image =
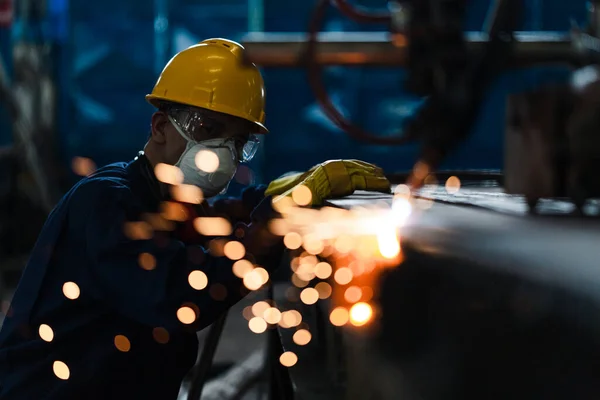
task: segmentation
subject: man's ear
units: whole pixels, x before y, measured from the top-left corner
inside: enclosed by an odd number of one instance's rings
[[[166,127],[169,122],[167,115],[161,111],[157,111],[152,115],[151,124],[151,140],[159,144],[164,144],[166,141],[165,133],[166,135]]]

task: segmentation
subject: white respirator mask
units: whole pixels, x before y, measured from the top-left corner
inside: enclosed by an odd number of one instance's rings
[[[225,138],[217,138],[196,142],[187,136],[173,119],[169,115],[169,119],[178,132],[187,142],[186,147],[180,158],[175,165],[183,172],[183,183],[197,186],[202,190],[204,198],[208,198],[225,193],[238,168],[239,162],[237,155],[237,151],[234,143]]]

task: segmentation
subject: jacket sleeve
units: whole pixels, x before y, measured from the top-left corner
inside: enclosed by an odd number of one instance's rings
[[[112,187],[103,189],[94,199],[89,199],[84,225],[86,252],[88,258],[89,288],[90,295],[127,317],[148,325],[170,329],[199,330],[211,324],[225,311],[248,293],[240,279],[234,275],[232,269],[233,261],[223,257],[214,257],[198,245],[188,245],[161,232],[155,232],[145,238],[132,238],[126,232],[125,227],[132,222],[131,216],[136,214],[135,200],[127,188]],[[194,271],[202,271],[209,281],[205,288],[197,290],[191,286],[189,276]],[[196,318],[193,323],[182,323],[178,317],[178,310],[182,307],[188,307],[195,311]]]

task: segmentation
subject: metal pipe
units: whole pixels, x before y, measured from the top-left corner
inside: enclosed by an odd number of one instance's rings
[[[401,66],[406,64],[407,40],[398,40],[398,35],[393,36],[387,32],[322,32],[317,36],[318,42],[315,51],[315,62],[320,65],[369,66]],[[304,56],[308,40],[304,33],[275,33],[253,32],[246,35],[242,41],[246,49],[245,56],[247,60],[264,67],[301,67],[307,64]],[[570,33],[552,32],[515,32],[514,38],[515,62],[519,65],[524,65],[545,62],[570,62],[578,60],[579,52],[572,46],[572,39]],[[488,35],[482,32],[467,32],[465,35],[469,51],[480,52],[488,41]]]

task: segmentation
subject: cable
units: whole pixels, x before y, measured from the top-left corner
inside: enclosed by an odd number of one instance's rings
[[[387,23],[391,22],[391,17],[389,13],[382,12],[378,13],[374,12],[369,12],[361,11],[359,7],[353,6],[349,4],[346,0],[330,0],[342,14],[349,18],[354,20],[358,22],[371,23]]]
[[[412,142],[416,139],[416,135],[406,136],[396,136],[388,137],[375,135],[368,132],[350,122],[343,116],[332,102],[324,86],[322,78],[322,69],[319,65],[316,59],[316,49],[318,41],[318,34],[323,24],[327,9],[330,0],[319,0],[310,21],[308,32],[308,38],[305,55],[307,64],[308,77],[308,81],[317,101],[328,118],[353,139],[379,145],[402,145]]]

